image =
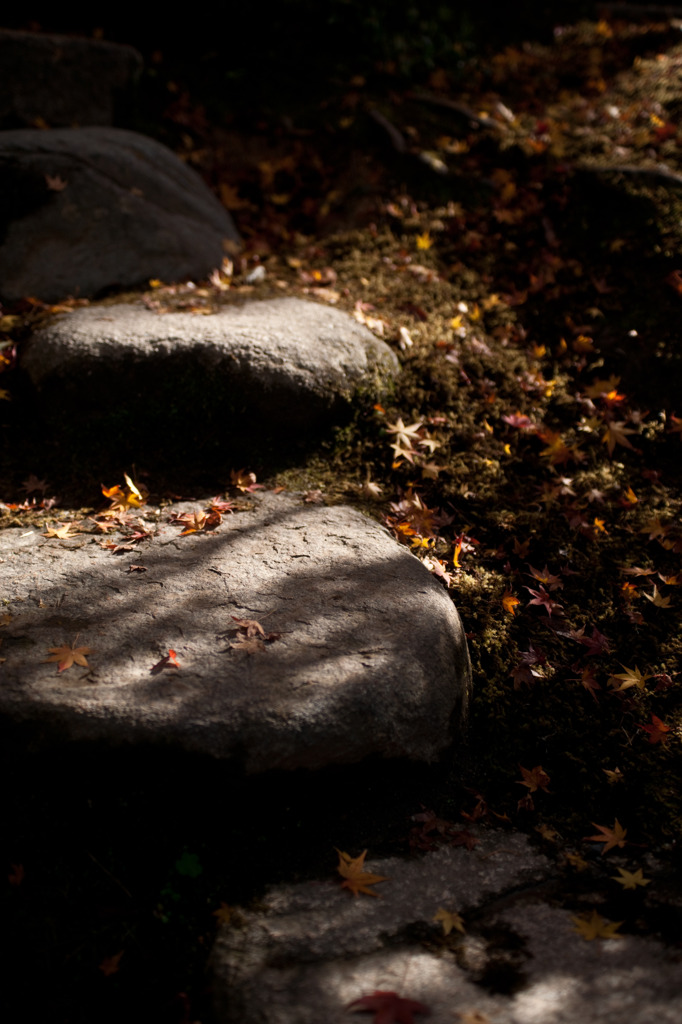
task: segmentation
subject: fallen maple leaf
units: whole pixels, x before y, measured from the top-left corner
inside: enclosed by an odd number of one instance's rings
[[[617,444],[634,451],[638,451],[629,441],[627,435],[637,433],[633,429],[626,427],[624,421],[612,422],[607,423],[607,428],[601,439],[602,443],[606,444],[609,455],[611,457]]]
[[[74,663],[83,667],[89,667],[85,655],[91,653],[92,648],[86,647],[73,648],[69,645],[65,644],[59,647],[54,647],[49,649],[50,656],[43,663],[58,662],[58,674],[70,668]]]
[[[373,1024],[415,1024],[414,1017],[415,1013],[430,1015],[430,1009],[426,1005],[411,999],[402,998],[392,991],[383,991],[377,990],[371,995],[365,996],[353,1001],[347,1005],[347,1009],[357,1010],[374,1013]]]
[[[641,690],[645,690],[646,682],[652,676],[648,674],[643,675],[637,666],[633,669],[627,667],[623,665],[625,672],[612,675],[608,681],[610,685],[614,686],[616,692],[620,692],[634,686]],[[616,686],[614,680],[620,680],[620,685]]]
[[[223,924],[227,924],[231,919],[233,912],[229,905],[222,901],[221,901],[219,909],[212,912],[212,916],[216,918],[219,923]]]
[[[364,871],[364,861],[367,853],[366,849],[358,858],[352,858],[346,853],[335,848],[339,856],[338,872],[344,879],[341,888],[347,888],[356,896],[361,892],[378,898],[378,894],[368,887],[388,879],[384,876],[380,876]]]
[[[25,875],[25,871],[22,864],[11,864],[11,870],[7,877],[9,884],[15,886],[19,886],[23,882]]]
[[[599,831],[602,835],[595,835],[584,837],[587,841],[601,842],[605,844],[601,852],[602,855],[614,847],[624,847],[626,844],[625,837],[628,831],[622,827],[616,818],[613,827],[601,826],[593,822],[592,823]]]
[[[654,744],[661,742],[665,744],[668,738],[667,735],[670,731],[670,726],[666,725],[662,720],[655,715],[651,713],[651,725],[644,725],[638,724],[638,727],[647,733],[649,743]]]
[[[619,883],[626,890],[636,890],[637,886],[644,887],[649,884],[651,880],[644,877],[641,867],[634,872],[630,872],[623,868],[618,867],[619,876],[611,876],[613,880]]]
[[[669,607],[671,600],[670,596],[665,597],[660,594],[656,585],[654,583],[652,595],[643,592],[643,596],[655,606],[665,608]]]
[[[243,493],[252,492],[259,489],[263,489],[264,485],[256,483],[257,478],[255,473],[251,472],[247,473],[244,468],[237,471],[231,469],[231,484]]]
[[[167,655],[166,655],[150,669],[150,674],[157,674],[166,668],[180,669],[175,650],[169,649]]]
[[[539,788],[548,793],[547,787],[550,782],[550,778],[541,766],[537,766],[531,770],[526,769],[519,765],[519,768],[523,776],[523,780],[517,780],[517,784],[528,787],[530,793],[536,792]]]
[[[520,603],[520,599],[514,596],[510,590],[505,590],[505,591],[502,597],[502,604],[505,611],[513,617],[516,613],[516,606]]]
[[[75,535],[70,532],[74,524],[72,523],[67,523],[65,524],[59,524],[55,527],[48,527],[43,536],[64,539],[70,538]]]
[[[464,923],[461,917],[458,913],[449,911],[443,908],[439,908],[433,919],[434,922],[440,922],[445,936],[448,936],[454,929],[463,934],[465,933]]]
[[[615,939],[624,937],[616,932],[623,922],[610,922],[604,919],[594,909],[588,919],[585,916],[573,917],[571,919],[575,925],[574,931],[588,941],[598,938],[609,939]]]
[[[109,976],[118,972],[120,961],[125,951],[121,951],[113,956],[104,958],[99,965],[99,969],[105,976]]]

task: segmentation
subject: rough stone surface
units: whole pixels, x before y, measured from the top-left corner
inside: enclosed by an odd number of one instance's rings
[[[0,294],[10,302],[31,294],[51,303],[71,295],[90,297],[108,289],[132,287],[157,277],[167,281],[201,277],[222,263],[225,239],[236,245],[239,239],[230,216],[198,176],[163,145],[136,133],[105,126],[78,129],[20,130],[0,133]]]
[[[134,48],[100,40],[0,29],[0,65],[3,71],[0,81],[0,127],[4,130],[38,126],[41,122],[51,127],[71,127],[89,125],[111,125],[118,105],[139,77],[143,66],[142,57]]]
[[[654,939],[627,935],[618,940],[587,942],[575,933],[570,911],[547,904],[543,896],[552,883],[550,863],[517,834],[479,833],[482,842],[473,849],[442,849],[419,860],[372,861],[367,868],[389,879],[376,887],[384,899],[354,898],[334,880],[277,887],[268,892],[257,911],[235,911],[230,923],[221,927],[211,958],[215,1017],[222,1024],[339,1024],[371,1017],[349,1015],[347,1004],[375,991],[391,991],[429,1006],[433,1024],[450,1024],[457,1019],[475,1024],[608,1024],[612,1022],[676,1024],[682,1017],[682,962]],[[467,932],[445,938],[434,916],[440,908],[460,913]],[[415,1014],[415,1024],[426,1018]]]
[[[258,497],[253,510],[227,515],[215,533],[181,536],[179,527],[163,521],[153,539],[118,557],[102,549],[91,535],[61,541],[14,529],[0,532],[0,592],[9,599],[12,618],[3,628],[0,712],[16,721],[30,721],[36,733],[126,743],[165,743],[234,760],[249,771],[354,762],[372,754],[432,760],[455,738],[470,682],[468,655],[459,617],[446,591],[408,551],[396,544],[383,528],[354,509],[304,504],[301,496],[267,493]],[[252,654],[230,647],[238,632],[232,616],[258,620],[266,631],[282,634]],[[92,647],[88,669],[75,666],[58,675],[56,663],[46,663],[48,648],[66,644]],[[182,669],[150,670],[171,648],[176,651]],[[186,503],[173,508],[192,511],[204,506]],[[146,565],[146,572],[128,571],[130,564]]]
[[[388,346],[347,314],[323,305],[294,298],[280,298],[227,307],[210,317],[181,313],[155,314],[141,303],[84,307],[58,318],[31,338],[22,355],[22,365],[41,394],[42,404],[62,425],[72,413],[80,422],[95,414],[102,427],[107,416],[115,421],[122,416],[121,397],[125,396],[124,418],[119,431],[144,434],[141,424],[148,420],[150,435],[156,429],[161,439],[173,417],[187,430],[200,418],[202,429],[223,433],[227,441],[236,425],[243,431],[275,429],[285,443],[294,432],[334,418],[360,388],[377,395],[398,372],[398,361]]]

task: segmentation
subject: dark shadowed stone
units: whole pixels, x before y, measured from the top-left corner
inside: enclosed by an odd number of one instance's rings
[[[352,508],[306,505],[299,495],[265,493],[256,499],[254,510],[227,515],[216,533],[181,535],[165,514],[152,516],[156,537],[120,557],[102,549],[92,535],[59,542],[20,529],[0,532],[0,589],[13,617],[4,628],[0,714],[29,725],[36,736],[94,739],[113,744],[146,742],[167,744],[235,761],[249,772],[355,762],[372,754],[432,761],[456,739],[470,684],[468,652],[460,621],[449,595],[414,556],[396,543],[381,526]],[[251,653],[232,646],[238,629],[233,617],[258,620],[266,632],[281,634]],[[88,668],[75,666],[58,675],[56,664],[45,662],[49,648],[67,644],[92,647]],[[171,649],[175,650],[182,669],[149,670]],[[131,563],[146,566],[146,572],[127,572]],[[194,510],[202,506],[186,503],[174,509]]]
[[[226,1024],[343,1024],[372,1020],[368,1015],[351,1016],[347,1005],[377,991],[393,992],[429,1007],[429,1018],[415,1014],[413,1023],[450,1024],[457,1020],[496,1024],[649,1024],[653,1021],[675,1024],[682,1018],[682,965],[677,954],[654,939],[627,934],[615,941],[586,941],[576,934],[572,911],[544,902],[553,882],[551,862],[533,850],[524,836],[506,832],[487,832],[473,828],[480,841],[473,850],[445,848],[418,859],[368,860],[366,869],[388,879],[374,887],[379,899],[352,896],[335,877],[331,850],[329,879],[271,888],[254,911],[233,908],[230,923],[221,926],[210,961],[216,1021]],[[465,933],[453,930],[447,938],[435,916],[440,909],[460,914]]]
[[[72,127],[90,125],[111,125],[118,105],[140,76],[143,64],[142,57],[134,48],[100,40],[0,29],[0,128],[5,129],[36,127],[40,121],[51,127]]]
[[[41,398],[41,408],[63,431],[71,421],[78,429],[94,415],[100,431],[109,431],[116,444],[130,436],[151,450],[176,450],[169,441],[174,427],[178,444],[193,437],[193,430],[229,445],[236,431],[252,441],[255,435],[275,434],[275,443],[286,447],[293,437],[341,416],[358,392],[379,396],[398,372],[398,361],[388,346],[345,312],[292,297],[228,306],[210,317],[183,313],[154,314],[141,303],[86,307],[58,317],[29,340],[21,360]]]
[[[202,277],[223,261],[225,240],[233,245],[239,241],[232,219],[195,171],[185,165],[166,147],[145,136],[115,128],[84,128],[41,131],[28,129],[0,133],[0,296],[8,302],[30,295],[52,303],[71,295],[90,297],[108,289],[133,287],[156,277],[168,281]]]

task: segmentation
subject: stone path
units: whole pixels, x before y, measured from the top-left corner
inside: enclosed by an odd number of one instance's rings
[[[170,444],[168,430],[189,439],[200,433],[233,448],[236,434],[251,441],[266,434],[279,449],[344,417],[358,393],[379,398],[389,389],[399,371],[398,360],[388,345],[348,315],[332,308],[293,297],[230,305],[209,316],[178,312],[159,314],[139,303],[84,307],[57,317],[33,336],[23,350],[20,361],[39,395],[41,415],[68,440],[70,433],[82,434],[83,423],[96,416],[99,434],[118,446],[132,440],[139,460],[144,449],[153,457]]]
[[[103,744],[163,744],[231,760],[251,772],[357,762],[371,755],[432,761],[457,742],[472,680],[462,624],[446,590],[377,524],[351,507],[306,504],[301,494],[253,494],[249,508],[228,509],[224,500],[124,510],[106,527],[92,519],[73,530],[8,529],[0,533],[0,582],[5,603],[0,614],[0,715],[24,726],[34,743],[91,739]],[[383,898],[354,897],[333,878],[273,888],[257,909],[234,909],[210,956],[216,1019],[227,1024],[314,1024],[346,1021],[388,992],[415,1001],[397,1015],[372,1018],[409,1024],[428,1011],[436,1024],[676,1023],[682,1018],[682,967],[678,956],[654,937],[584,938],[573,929],[591,919],[552,903],[557,869],[519,834],[474,831],[463,840],[470,846],[370,864]],[[340,416],[359,395],[379,396],[393,382],[399,366],[390,348],[343,313],[299,300],[283,299],[229,307],[212,316],[156,312],[139,303],[86,307],[55,319],[29,339],[20,357],[49,422],[67,434],[99,433],[121,452],[128,443],[160,451],[171,426],[215,433],[220,442],[263,423],[284,449],[296,432],[311,435]],[[225,248],[240,245],[232,219],[195,174],[155,141],[111,126],[116,90],[130,87],[140,60],[128,49],[0,32],[0,49],[21,69],[52,66],[40,54],[68,52],[75,83],[94,61],[108,61],[100,95],[74,112],[74,89],[61,107],[62,81],[30,75],[0,105],[0,140],[0,297],[7,302],[30,294],[49,302],[162,279],[198,278],[220,265]],[[38,117],[53,127],[29,129]]]
[[[161,743],[234,760],[249,772],[352,762],[372,754],[433,760],[456,739],[468,692],[470,674],[466,644],[457,612],[442,585],[380,526],[352,508],[305,504],[301,495],[267,493],[253,497],[253,510],[226,514],[215,529],[181,535],[204,514],[199,503],[183,503],[135,520],[129,531],[150,533],[117,554],[99,545],[97,536],[78,534],[72,539],[47,538],[36,532],[13,529],[0,532],[0,589],[9,605],[3,633],[0,712],[53,735],[115,743]],[[61,672],[47,652],[63,645],[92,648],[83,665]],[[151,670],[173,649],[181,668],[170,664]],[[104,544],[125,546],[126,538],[109,532]]]
[[[225,1024],[343,1024],[352,1020],[382,1021],[382,1016],[351,1015],[348,1005],[376,993],[392,993],[422,1005],[433,1024],[608,1024],[612,1022],[676,1024],[682,1017],[682,960],[655,938],[625,935],[615,939],[586,939],[576,932],[577,922],[590,920],[591,912],[567,910],[551,901],[558,879],[551,861],[532,849],[523,835],[474,829],[467,835],[474,848],[445,848],[412,861],[396,858],[367,863],[368,870],[387,879],[372,887],[381,898],[356,897],[341,888],[341,877],[270,889],[255,911],[234,909],[230,921],[222,925],[210,959],[216,1019]],[[427,1014],[415,1011],[413,1016],[387,1016],[385,1020],[418,1024]],[[449,934],[445,934],[449,914],[457,916]]]

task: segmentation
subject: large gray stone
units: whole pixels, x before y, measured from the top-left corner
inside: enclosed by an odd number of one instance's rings
[[[682,1017],[682,965],[677,955],[654,939],[625,934],[621,939],[586,941],[575,932],[574,912],[545,902],[553,886],[551,863],[531,849],[523,835],[477,831],[481,842],[472,850],[447,848],[411,861],[397,859],[368,861],[367,869],[388,879],[375,887],[382,899],[355,898],[334,879],[331,856],[329,880],[276,887],[267,892],[256,910],[234,909],[231,921],[221,927],[210,959],[216,1022],[222,1024],[361,1024],[373,1017],[348,1013],[349,1004],[376,991],[391,992],[429,1007],[432,1024],[548,1024],[677,1023]],[[435,916],[440,909],[460,914],[465,932],[445,936]],[[416,1012],[414,1024],[427,1019]]]
[[[72,295],[88,298],[108,289],[133,287],[156,277],[168,281],[202,277],[223,261],[225,241],[234,245],[240,241],[230,216],[194,170],[182,163],[167,147],[140,134],[115,128],[94,127],[78,129],[23,130],[0,132],[0,297],[8,302],[30,295],[51,303]]]
[[[406,549],[397,545],[383,528],[354,509],[305,504],[300,496],[266,493],[254,499],[255,509],[226,516],[216,532],[183,536],[164,514],[149,515],[156,536],[119,557],[104,549],[87,533],[72,540],[45,539],[34,531],[8,530],[0,533],[0,592],[8,599],[12,619],[3,627],[0,714],[31,724],[34,734],[95,739],[111,743],[158,742],[235,760],[249,771],[354,762],[372,754],[433,761],[456,737],[471,681],[468,655],[459,617],[446,591]],[[49,648],[65,645],[92,647],[88,668],[75,666],[58,675],[56,663],[46,663]],[[282,634],[251,653],[236,643],[238,626],[232,617],[258,620],[266,632]],[[149,671],[171,649],[176,651],[181,668]],[[127,572],[131,563],[146,566],[146,572]],[[194,503],[173,507],[189,511],[203,507]]]
[[[51,127],[70,127],[90,125],[111,125],[118,105],[140,76],[143,65],[142,57],[134,48],[100,40],[49,34],[0,29],[0,127],[7,129],[37,126],[37,122],[44,122]]]
[[[252,437],[254,433],[273,432],[280,444],[289,445],[293,435],[339,416],[359,390],[379,395],[398,372],[398,361],[388,346],[347,314],[324,305],[293,298],[280,298],[225,307],[211,317],[182,313],[156,314],[140,303],[85,307],[59,317],[32,336],[20,359],[41,397],[41,408],[63,427],[73,418],[79,425],[93,415],[103,431],[111,420],[116,440],[127,433],[142,441],[152,437],[151,449],[168,447],[168,431],[173,425],[189,437],[193,428],[229,443],[235,430]]]

